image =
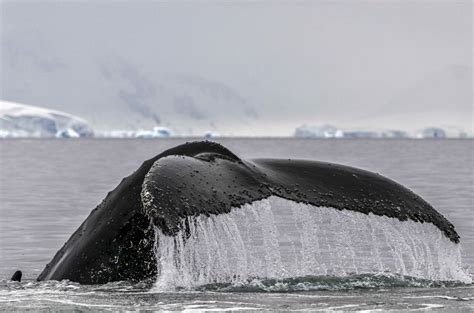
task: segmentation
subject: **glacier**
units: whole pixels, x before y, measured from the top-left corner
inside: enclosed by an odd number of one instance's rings
[[[85,120],[81,118],[64,112],[23,104],[5,101],[0,101],[0,138],[81,138],[94,136],[93,130]]]

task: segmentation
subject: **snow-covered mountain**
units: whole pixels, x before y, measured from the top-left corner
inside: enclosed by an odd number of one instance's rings
[[[91,122],[97,130],[105,131],[119,127],[124,129],[135,130],[142,128],[151,129],[157,125],[171,129],[175,135],[186,136],[196,136],[208,131],[230,133],[235,132],[240,133],[251,125],[258,124],[258,116],[257,107],[238,88],[222,80],[205,77],[193,74],[152,72],[144,68],[130,63],[126,60],[118,57],[112,57],[98,62],[100,73],[98,84],[103,86],[101,93],[106,99],[101,100],[100,110]],[[109,114],[111,109],[115,114]],[[88,112],[84,111],[85,117]]]
[[[50,138],[54,137],[63,138],[92,137],[94,133],[92,129],[84,119],[63,112],[22,104],[4,101],[0,101],[0,137],[7,138],[27,138],[25,137]]]

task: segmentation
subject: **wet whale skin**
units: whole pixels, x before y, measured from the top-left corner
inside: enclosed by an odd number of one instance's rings
[[[153,225],[158,226],[165,235],[173,236],[180,230],[182,218],[189,216],[223,214],[239,208],[244,204],[267,198],[272,195],[303,203],[395,218],[401,221],[411,220],[422,223],[432,223],[454,243],[459,243],[459,236],[450,222],[419,196],[396,182],[375,173],[351,167],[323,162],[303,160],[265,159],[242,160],[220,144],[205,141],[188,143],[167,150],[142,164],[133,174],[125,178],[91,213],[49,263],[39,276],[37,280],[60,280],[67,279],[84,284],[99,284],[115,281],[139,281],[154,278],[156,274],[156,259],[153,249],[155,235]]]

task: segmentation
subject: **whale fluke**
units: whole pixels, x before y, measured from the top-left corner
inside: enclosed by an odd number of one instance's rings
[[[91,213],[40,274],[38,280],[58,280],[67,279],[85,284],[93,284],[124,280],[136,281],[157,277],[157,258],[154,252],[156,227],[164,236],[174,236],[189,227],[189,217],[214,216],[228,213],[248,204],[275,196],[298,203],[328,208],[339,211],[348,211],[374,215],[404,221],[411,221],[433,225],[455,245],[459,242],[459,236],[450,222],[419,196],[392,180],[371,172],[346,166],[316,161],[265,159],[243,160],[220,144],[205,141],[188,143],[170,149],[145,162],[131,175],[125,178]]]

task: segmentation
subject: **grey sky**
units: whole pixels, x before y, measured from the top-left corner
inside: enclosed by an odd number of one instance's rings
[[[126,129],[149,128],[158,122],[184,134],[200,134],[207,129],[233,135],[289,135],[298,125],[329,123],[345,128],[393,128],[413,130],[427,126],[456,126],[472,133],[473,122],[472,85],[472,2],[466,1],[350,1],[277,2],[273,1],[246,2],[83,1],[1,1],[1,99],[57,109],[84,117],[99,129]]]

